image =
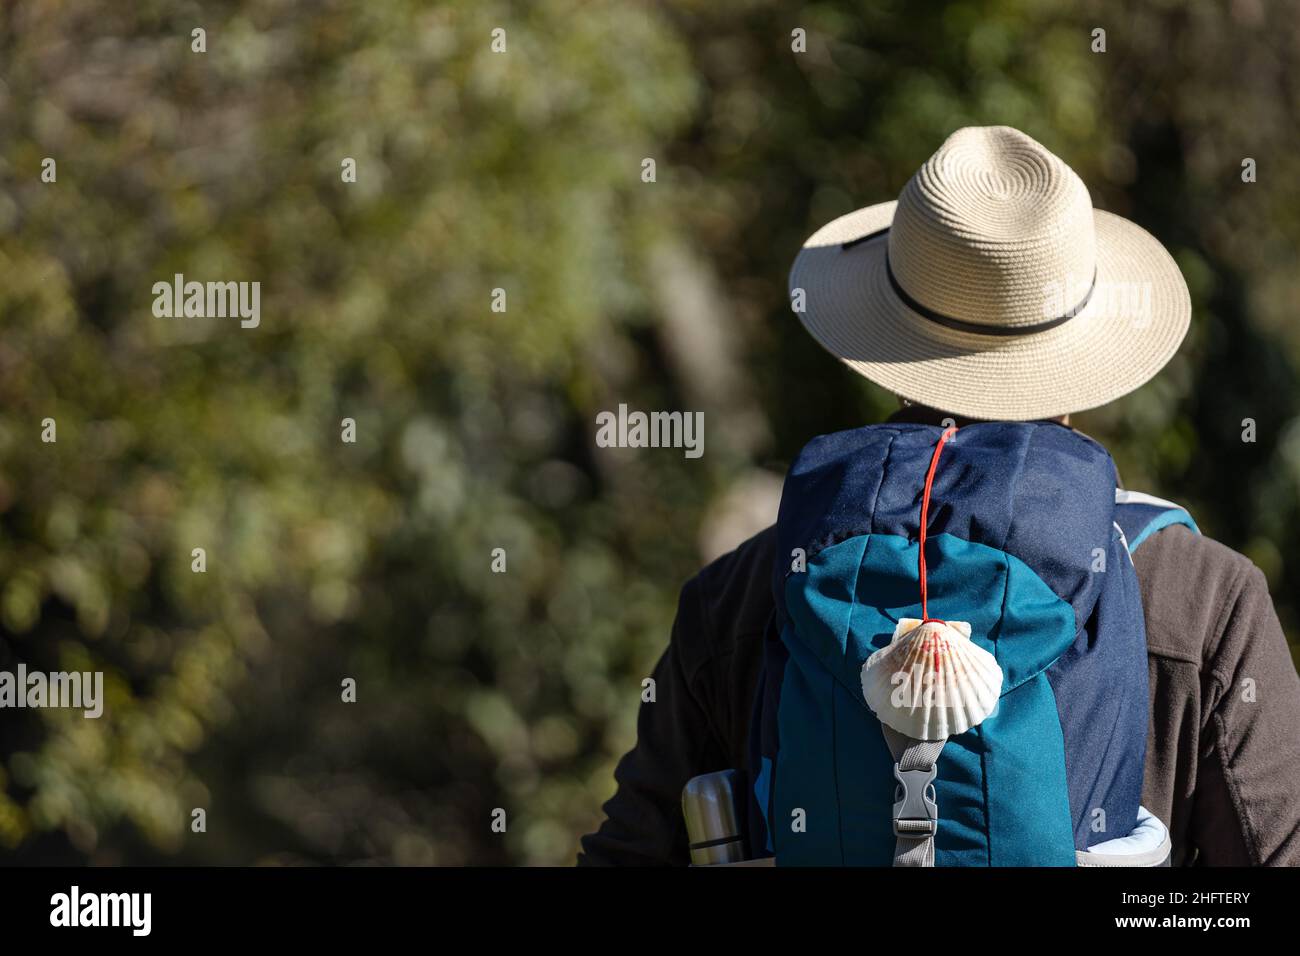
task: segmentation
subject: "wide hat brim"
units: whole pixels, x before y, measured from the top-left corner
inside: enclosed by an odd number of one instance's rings
[[[1160,242],[1135,223],[1101,210],[1094,210],[1097,273],[1095,292],[1078,314],[1051,329],[1012,336],[994,336],[949,328],[912,310],[892,288],[886,266],[888,234],[844,248],[844,244],[889,228],[898,202],[892,201],[853,211],[822,227],[805,243],[791,270],[789,286],[802,324],[825,349],[866,378],[908,400],[968,418],[1002,420],[1040,420],[1096,407],[1129,393],[1151,379],[1176,352],[1190,326],[1191,304],[1186,283],[1176,263]]]

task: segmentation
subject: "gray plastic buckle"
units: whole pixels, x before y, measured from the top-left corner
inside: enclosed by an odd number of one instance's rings
[[[894,775],[899,785],[896,789],[893,810],[893,829],[896,836],[922,839],[936,835],[938,817],[933,782],[937,775],[937,765],[924,770],[900,770],[897,761],[894,765]]]

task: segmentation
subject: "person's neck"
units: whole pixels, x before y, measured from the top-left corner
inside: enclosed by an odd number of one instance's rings
[[[982,420],[967,418],[915,403],[901,406],[889,416],[887,420],[892,423],[910,423],[940,425],[954,424],[961,428]]]
[[[913,423],[939,425],[954,424],[960,428],[986,420],[968,418],[918,404],[913,403],[902,406],[890,415],[887,420],[892,423]],[[1070,427],[1068,415],[1048,420]]]

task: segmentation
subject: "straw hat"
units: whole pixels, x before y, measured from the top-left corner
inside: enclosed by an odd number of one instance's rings
[[[856,371],[906,399],[969,418],[1017,420],[1048,418],[1101,405],[1145,384],[1174,355],[1188,329],[1191,310],[1188,289],[1175,261],[1158,241],[1131,221],[1093,208],[1087,188],[1071,168],[1032,138],[1010,127],[958,129],[906,184],[898,200],[870,206],[840,217],[817,231],[803,246],[790,273],[791,304],[817,342]]]

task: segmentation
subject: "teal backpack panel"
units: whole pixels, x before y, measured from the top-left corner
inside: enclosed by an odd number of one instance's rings
[[[781,635],[788,652],[777,717],[781,738],[826,741],[830,746],[780,748],[774,775],[772,844],[779,864],[888,865],[895,841],[889,811],[894,799],[893,763],[876,718],[862,699],[859,674],[866,657],[890,642],[898,618],[919,616],[915,582],[917,544],[897,535],[859,535],[824,549],[808,560],[807,570],[786,579],[786,601],[791,619]],[[934,564],[932,614],[970,620],[973,640],[994,654],[1007,677],[998,710],[978,727],[951,739],[940,757],[936,790],[943,822],[935,842],[937,865],[1074,865],[1074,846],[1066,786],[1064,752],[1055,699],[1043,672],[1074,639],[1074,611],[1015,556],[948,535],[938,535],[929,544],[941,557]],[[806,832],[792,832],[795,810],[804,810]]]

